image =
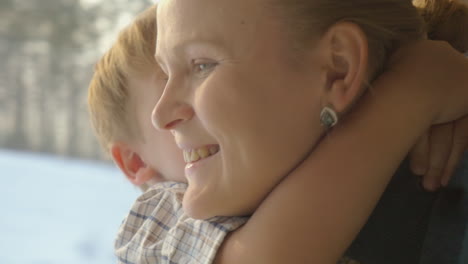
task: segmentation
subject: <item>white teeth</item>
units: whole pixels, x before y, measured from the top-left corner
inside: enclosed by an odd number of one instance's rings
[[[184,150],[183,153],[184,158],[185,162],[189,163],[190,162],[194,162],[205,158],[217,153],[219,150],[219,146],[215,145],[214,146],[198,148],[199,149],[188,150]]]

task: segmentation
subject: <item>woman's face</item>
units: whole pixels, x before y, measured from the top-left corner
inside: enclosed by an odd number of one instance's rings
[[[158,36],[156,56],[163,69],[169,76],[167,85],[160,100],[153,111],[153,122],[158,128],[171,130],[179,147],[184,151],[187,163],[185,171],[189,184],[183,203],[186,212],[194,218],[207,218],[218,215],[250,215],[279,181],[301,162],[323,132],[319,122],[322,77],[318,62],[320,58],[316,50],[309,51],[296,61],[293,57],[285,29],[264,6],[266,0],[167,0],[160,3],[158,13]]]

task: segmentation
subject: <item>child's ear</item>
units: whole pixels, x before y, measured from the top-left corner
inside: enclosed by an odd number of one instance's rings
[[[322,39],[323,45],[325,52],[325,100],[336,112],[341,113],[345,112],[361,94],[364,90],[364,83],[367,79],[368,57],[368,43],[367,38],[363,31],[356,24],[348,22],[341,22],[332,26],[327,32]]]
[[[154,169],[149,166],[145,163],[137,152],[136,152],[127,144],[119,142],[112,144],[111,149],[111,154],[114,161],[130,182],[137,186],[141,186],[141,185],[150,181],[157,175]]]

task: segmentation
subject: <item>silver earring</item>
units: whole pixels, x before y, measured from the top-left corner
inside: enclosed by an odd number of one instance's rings
[[[324,107],[321,112],[320,117],[320,118],[322,125],[328,128],[330,128],[334,126],[338,123],[338,117],[335,111],[332,109],[328,107]]]

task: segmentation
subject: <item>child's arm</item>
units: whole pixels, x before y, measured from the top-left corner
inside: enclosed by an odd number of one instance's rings
[[[370,214],[392,175],[418,137],[433,124],[451,121],[468,114],[468,73],[468,62],[439,44],[431,42],[423,42],[406,51],[416,55],[403,55],[391,69],[399,70],[387,73],[375,83],[375,92],[366,95],[351,114],[323,140],[311,155],[269,195],[247,223],[228,238],[218,253],[216,263],[335,263],[354,238]]]

